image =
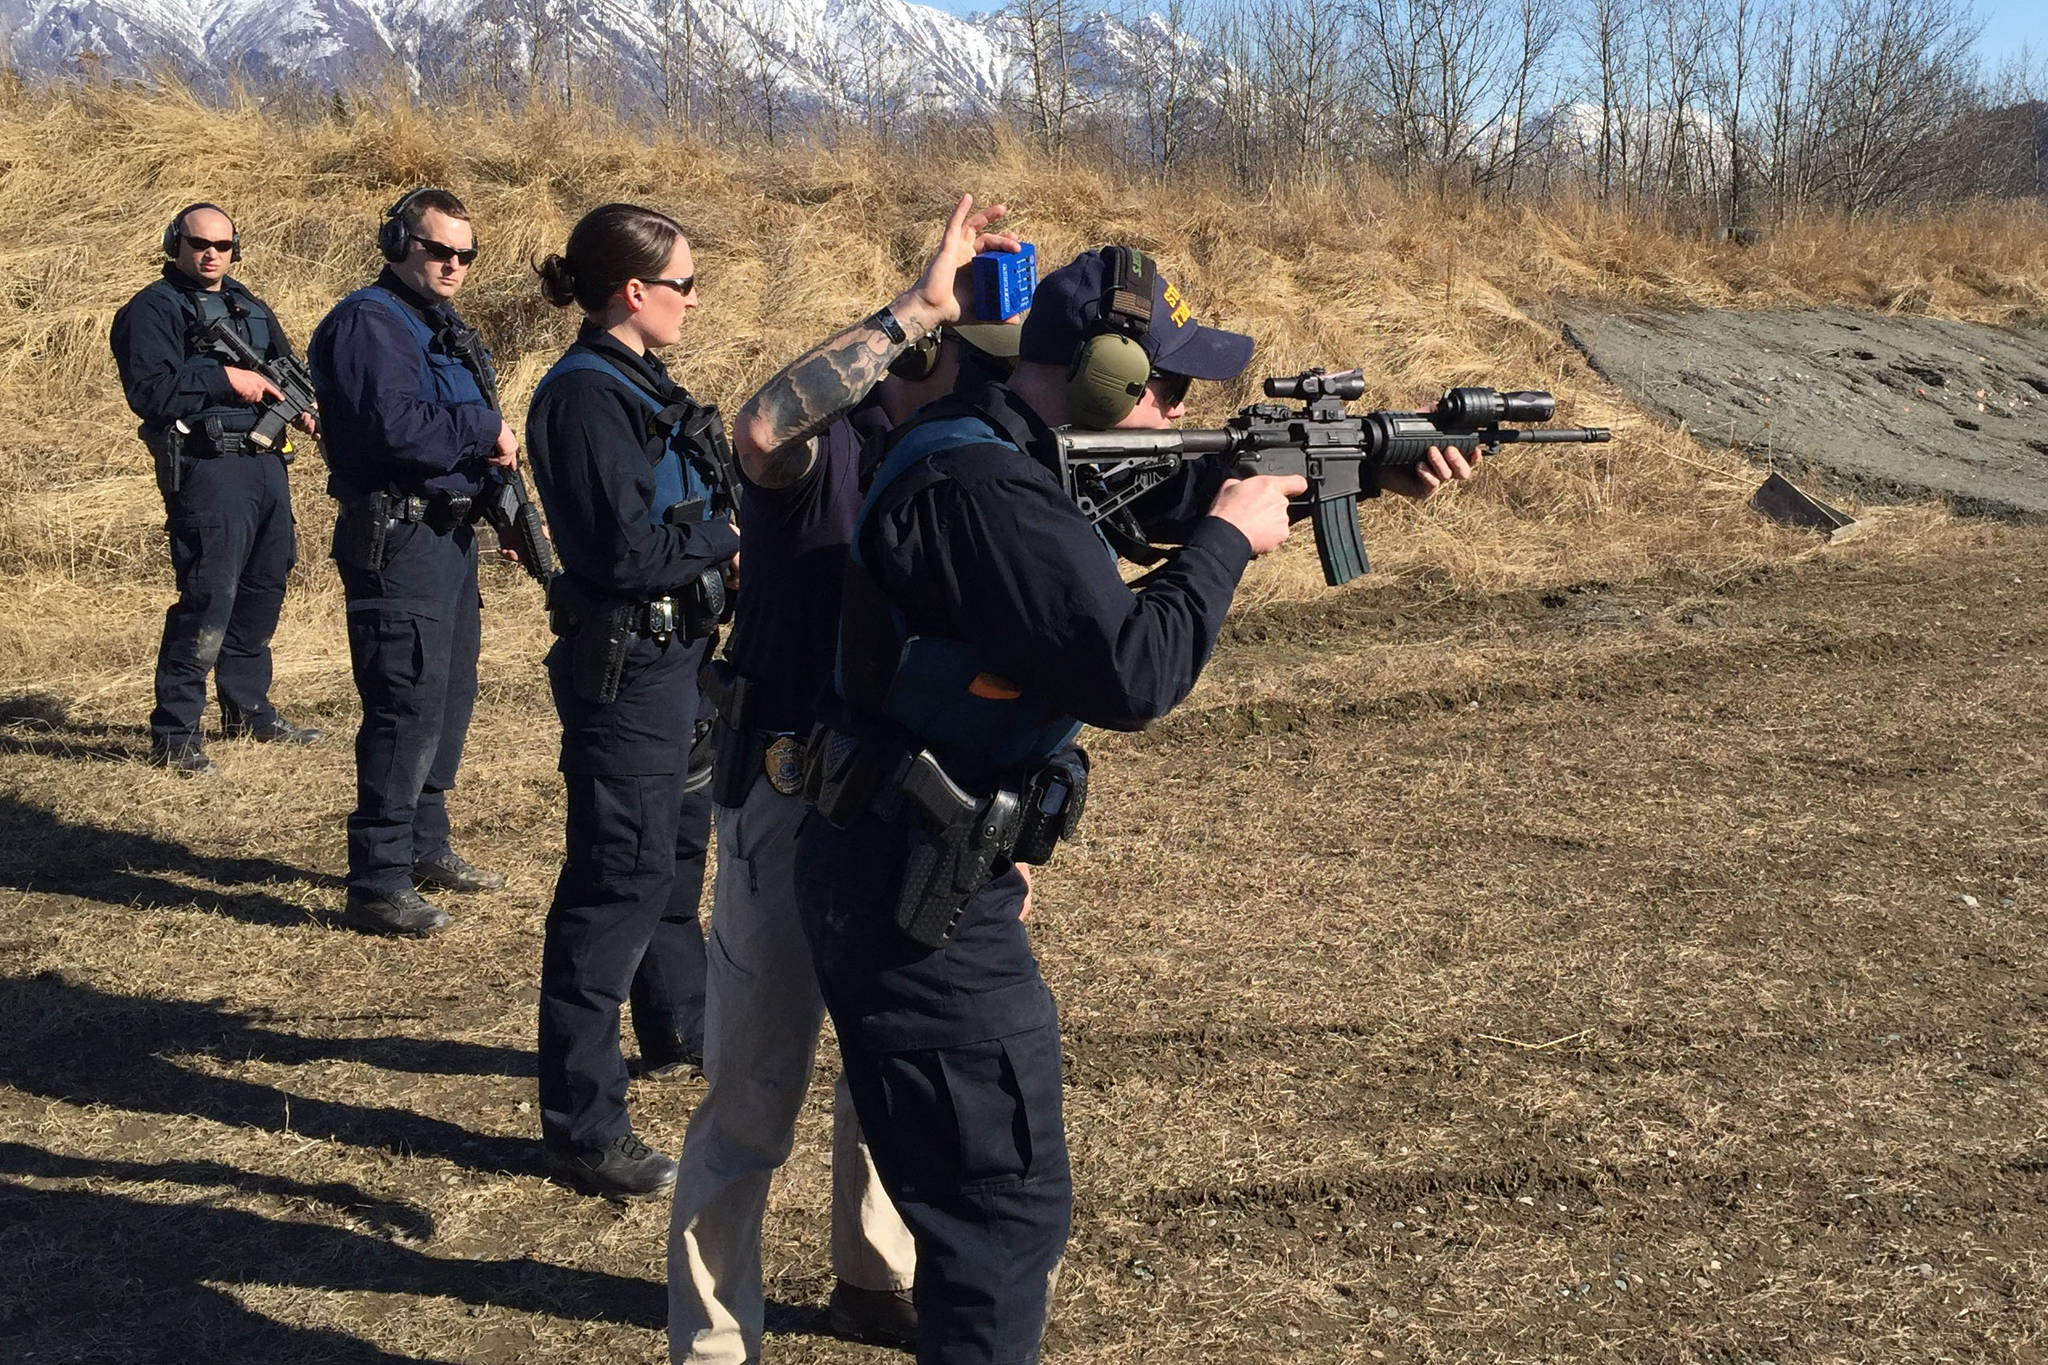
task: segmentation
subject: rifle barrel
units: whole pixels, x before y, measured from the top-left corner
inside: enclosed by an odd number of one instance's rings
[[[1541,428],[1537,429],[1502,429],[1495,438],[1505,443],[1602,443],[1612,441],[1611,429],[1604,428],[1586,428],[1576,429]]]

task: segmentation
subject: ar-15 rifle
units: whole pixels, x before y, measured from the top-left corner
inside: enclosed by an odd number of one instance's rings
[[[515,468],[492,467],[487,485],[477,500],[482,514],[496,534],[500,548],[515,553],[522,568],[545,588],[557,571],[540,508],[533,502],[522,473]],[[442,331],[443,344],[470,370],[492,411],[501,411],[495,376],[477,330],[457,325]]]
[[[1354,416],[1343,405],[1363,395],[1365,382],[1357,370],[1336,374],[1315,370],[1296,376],[1265,379],[1266,396],[1303,403],[1297,410],[1276,402],[1247,405],[1220,430],[1058,431],[1061,477],[1083,511],[1119,552],[1142,563],[1159,559],[1131,504],[1192,461],[1233,457],[1235,477],[1302,475],[1309,481],[1308,494],[1297,503],[1311,519],[1325,578],[1331,586],[1347,582],[1369,570],[1358,518],[1358,500],[1379,493],[1378,471],[1423,462],[1431,446],[1494,452],[1508,443],[1592,443],[1612,440],[1606,428],[1560,429],[1503,427],[1502,422],[1546,422],[1556,410],[1553,395],[1538,391],[1508,392],[1478,387],[1451,388],[1431,412],[1374,411]]]
[[[272,360],[261,356],[232,326],[228,318],[217,318],[200,329],[198,336],[203,345],[224,352],[240,366],[258,373],[283,396],[268,403],[245,439],[260,450],[273,451],[289,462],[292,458],[287,437],[289,425],[303,414],[317,414],[317,402],[310,374],[300,361],[288,355]]]

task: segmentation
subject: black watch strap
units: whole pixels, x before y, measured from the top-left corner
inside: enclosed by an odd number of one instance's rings
[[[882,331],[891,343],[897,345],[908,345],[909,339],[902,326],[888,307],[884,306],[875,313],[869,320]]]

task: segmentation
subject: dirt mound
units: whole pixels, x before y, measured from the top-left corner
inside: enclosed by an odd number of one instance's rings
[[[1963,512],[2034,518],[2048,515],[2048,328],[2009,328],[1917,317],[1881,316],[1837,308],[1793,311],[1615,311],[1571,306],[1564,311],[1564,334],[1600,372],[1647,409],[1689,427],[1696,436],[1881,501],[1942,495]]]

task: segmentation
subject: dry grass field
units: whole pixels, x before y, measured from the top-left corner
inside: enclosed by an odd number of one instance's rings
[[[2047,535],[1914,506],[1867,509],[1871,530],[1837,547],[1762,524],[1743,505],[1758,474],[1634,413],[1560,342],[1548,308],[1560,296],[1762,307],[1822,302],[1999,322],[2048,312],[2048,219],[1991,206],[1939,223],[1794,223],[1756,251],[1730,251],[1575,205],[1543,211],[1409,200],[1372,183],[1254,196],[1051,167],[998,139],[908,163],[854,152],[737,154],[634,137],[595,118],[398,108],[297,121],[165,95],[0,88],[0,1263],[0,1359],[43,1362],[651,1362],[662,1359],[664,1205],[620,1208],[557,1188],[540,1174],[530,1049],[542,918],[560,853],[561,807],[537,593],[510,568],[487,574],[483,695],[455,811],[460,845],[513,878],[430,943],[374,941],[336,927],[354,709],[317,458],[296,466],[302,557],[277,645],[279,702],[337,738],[306,754],[219,742],[220,779],[183,782],[143,766],[151,661],[170,585],[157,500],[104,344],[113,309],[148,278],[162,221],[200,196],[227,204],[249,240],[244,275],[301,342],[327,303],[369,275],[375,215],[410,183],[449,183],[472,204],[486,253],[462,302],[495,344],[517,406],[568,333],[521,264],[602,199],[645,199],[690,224],[707,291],[674,367],[728,410],[792,352],[901,287],[957,191],[1007,201],[1048,259],[1118,237],[1158,250],[1211,320],[1255,333],[1269,370],[1362,363],[1381,403],[1468,381],[1554,388],[1563,421],[1613,425],[1614,445],[1504,458],[1477,482],[1425,507],[1369,507],[1370,581],[1328,592],[1302,544],[1256,567],[1210,675],[1184,710],[1142,736],[1101,736],[1088,831],[1042,877],[1034,936],[1065,1016],[1078,1210],[1048,1356],[1057,1362],[1582,1360],[1835,1361],[2048,1360],[2048,967],[2040,941],[2048,865]],[[826,1059],[768,1226],[772,1359],[883,1360],[824,1334]],[[635,1085],[642,1133],[676,1147],[699,1084]]]

